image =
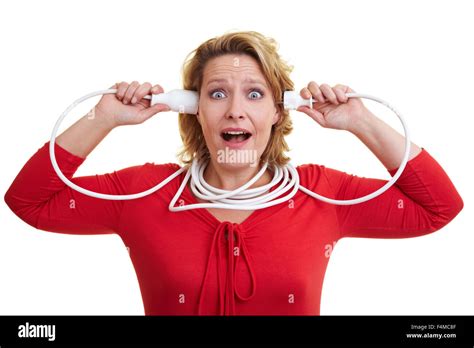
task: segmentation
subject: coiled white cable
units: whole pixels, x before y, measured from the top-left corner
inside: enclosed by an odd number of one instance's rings
[[[343,200],[336,200],[319,195],[300,185],[298,172],[290,162],[284,167],[273,166],[274,177],[270,183],[256,188],[247,189],[252,185],[265,173],[268,163],[264,164],[257,174],[248,182],[235,190],[229,191],[216,188],[205,182],[203,175],[207,162],[193,161],[191,167],[184,166],[155,186],[147,190],[135,194],[115,195],[99,193],[85,189],[75,184],[65,177],[57,164],[54,146],[57,132],[62,122],[69,112],[79,104],[89,98],[100,95],[117,93],[117,89],[109,89],[90,93],[76,100],[59,117],[52,131],[49,147],[50,158],[53,168],[59,177],[66,185],[79,192],[92,197],[110,200],[130,200],[144,197],[157,191],[182,173],[187,170],[184,180],[169,205],[169,210],[174,212],[199,208],[215,208],[245,210],[252,210],[261,209],[287,201],[295,195],[298,189],[315,198],[328,203],[338,205],[350,205],[365,202],[378,196],[390,188],[401,175],[408,161],[411,143],[408,128],[402,116],[395,108],[385,101],[367,94],[355,93],[346,93],[347,98],[364,98],[376,101],[391,109],[399,118],[403,126],[405,134],[405,153],[398,169],[394,176],[382,187],[370,194],[355,199]],[[183,191],[190,178],[191,180],[191,189],[196,197],[212,202],[175,206],[177,200]],[[273,186],[282,181],[274,191],[268,192]],[[275,199],[291,189],[293,189],[285,196]],[[148,94],[144,99],[152,99]]]

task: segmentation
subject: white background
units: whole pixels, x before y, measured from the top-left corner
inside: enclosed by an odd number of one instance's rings
[[[463,198],[466,207],[449,225],[430,235],[406,239],[377,239],[343,238],[334,250],[327,271],[322,295],[321,315],[380,314],[474,314],[473,248],[472,197],[472,176],[467,170],[471,160],[473,114],[472,107],[474,54],[472,50],[473,8],[469,1],[293,1],[289,2],[249,1],[26,1],[2,2],[0,6],[1,59],[0,72],[2,174],[0,178],[0,191],[3,196],[16,175],[31,155],[48,140],[57,117],[74,100],[92,91],[104,89],[121,80],[160,83],[166,91],[181,87],[180,70],[185,56],[205,40],[232,30],[255,30],[274,38],[280,43],[280,54],[295,67],[292,77],[298,90],[312,80],[321,83],[350,85],[356,92],[372,94],[393,104],[406,118],[414,143],[424,147],[445,169]],[[0,314],[144,314],[136,276],[124,245],[117,235],[79,236],[38,231],[18,219],[1,200],[0,212]],[[176,112],[162,113],[141,125],[114,130],[89,156],[76,175],[98,174],[146,162],[176,162],[175,154],[180,146]],[[389,179],[387,171],[372,153],[352,134],[322,128],[305,114],[293,111],[294,133],[288,138],[293,164],[317,163],[362,176]],[[363,100],[365,104],[381,118],[402,132],[397,116],[375,102]],[[60,131],[74,122],[99,98],[70,114]]]

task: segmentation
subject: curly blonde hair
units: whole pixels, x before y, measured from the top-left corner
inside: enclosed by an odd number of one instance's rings
[[[203,74],[206,64],[210,59],[227,54],[245,54],[255,59],[260,67],[273,94],[273,100],[280,113],[280,118],[272,127],[269,141],[260,159],[260,163],[268,161],[269,165],[285,166],[291,159],[285,155],[285,151],[290,151],[284,137],[292,132],[293,128],[289,113],[281,102],[284,90],[294,90],[294,85],[289,76],[294,67],[283,60],[277,52],[278,48],[277,42],[273,39],[254,31],[239,31],[237,32],[229,32],[206,41],[186,56],[182,69],[183,89],[200,92],[203,79]],[[201,126],[195,116],[180,112],[178,118],[180,135],[184,145],[177,155],[179,160],[182,164],[189,165],[195,156],[198,159],[210,157],[209,151],[205,142]]]

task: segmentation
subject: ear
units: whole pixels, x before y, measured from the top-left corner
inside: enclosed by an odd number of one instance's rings
[[[276,124],[279,120],[281,116],[279,111],[278,110],[277,108],[276,111],[272,119],[272,125]]]
[[[199,115],[199,111],[197,111],[195,117],[196,115],[196,118],[199,124],[201,124]]]
[[[202,126],[200,118],[200,113],[199,115],[200,109],[200,102],[198,102],[197,111],[196,110],[196,115],[195,115],[199,124]]]

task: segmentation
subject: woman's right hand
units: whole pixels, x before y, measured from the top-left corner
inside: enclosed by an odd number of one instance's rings
[[[151,101],[147,99],[143,99],[145,95],[164,93],[163,88],[159,85],[152,86],[148,81],[140,85],[136,80],[131,83],[123,82],[111,86],[110,89],[117,89],[117,94],[104,94],[95,107],[98,114],[103,117],[115,127],[125,125],[133,125],[142,123],[156,114],[163,111],[168,111],[171,109],[166,105],[160,103],[150,106]]]

